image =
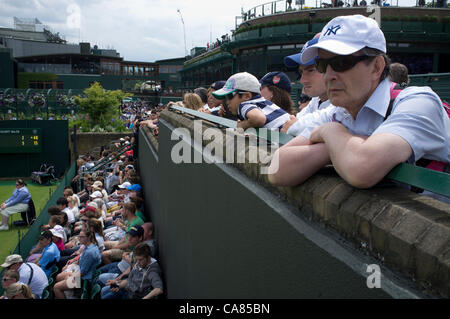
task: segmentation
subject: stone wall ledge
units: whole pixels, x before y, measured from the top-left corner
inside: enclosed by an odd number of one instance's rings
[[[357,189],[351,186],[338,176],[332,167],[326,167],[300,185],[293,187],[275,187],[268,182],[267,175],[260,174],[262,163],[249,163],[249,151],[253,146],[247,144],[244,150],[246,163],[232,164],[246,175],[277,194],[283,199],[298,208],[299,213],[305,215],[308,219],[321,224],[331,231],[338,234],[353,243],[355,247],[378,259],[380,263],[395,271],[399,272],[416,283],[420,289],[431,295],[446,298],[450,298],[450,205],[404,189],[389,187],[375,187],[367,190]],[[194,133],[193,117],[164,110],[160,116],[175,127],[183,127],[188,129],[192,136],[201,136],[202,132]],[[204,146],[211,143],[224,148],[224,158],[226,141],[202,141]],[[213,126],[206,120],[201,131]],[[241,133],[233,132],[237,137]]]

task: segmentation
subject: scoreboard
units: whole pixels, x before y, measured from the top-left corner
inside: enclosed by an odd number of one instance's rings
[[[0,153],[38,153],[42,152],[42,141],[41,128],[0,128]]]

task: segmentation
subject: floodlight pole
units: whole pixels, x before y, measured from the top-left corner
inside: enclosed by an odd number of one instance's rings
[[[185,54],[185,56],[189,55],[187,54],[186,39],[185,25],[184,22],[181,12],[178,8],[177,11],[180,15],[181,21],[183,25],[184,37]]]

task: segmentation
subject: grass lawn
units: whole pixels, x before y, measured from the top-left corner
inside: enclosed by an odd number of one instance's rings
[[[18,213],[11,216],[10,219],[10,227],[8,231],[0,231],[0,264],[4,262],[5,258],[13,252],[18,243],[18,229],[21,233],[21,238],[28,230],[30,226],[18,227],[12,226],[12,221],[21,220],[21,214]],[[45,206],[50,197],[49,189],[51,189],[53,193],[59,185],[54,183],[50,186],[45,186],[33,183],[29,180],[26,179],[27,187],[32,197],[36,210],[36,214],[39,215],[41,211]],[[15,188],[15,180],[13,181],[0,181],[0,203],[2,203],[11,196]]]

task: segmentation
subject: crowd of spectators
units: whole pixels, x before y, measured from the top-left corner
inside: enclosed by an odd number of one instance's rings
[[[48,224],[40,226],[41,231],[36,244],[24,261],[20,255],[9,255],[1,266],[5,269],[2,282],[5,293],[2,297],[7,299],[22,298],[28,299],[37,298],[73,299],[82,298],[87,293],[96,292],[96,298],[107,299],[148,299],[163,294],[162,274],[157,259],[156,245],[153,238],[153,225],[145,211],[143,190],[136,165],[135,142],[135,135],[118,140],[101,148],[100,152],[80,155],[77,161],[77,174],[54,205],[48,208],[49,219]],[[160,110],[159,106],[153,108],[140,101],[123,106],[123,116],[128,118],[136,127],[131,129],[137,132],[138,123],[144,121],[148,114],[150,124],[152,118],[157,120]]]

